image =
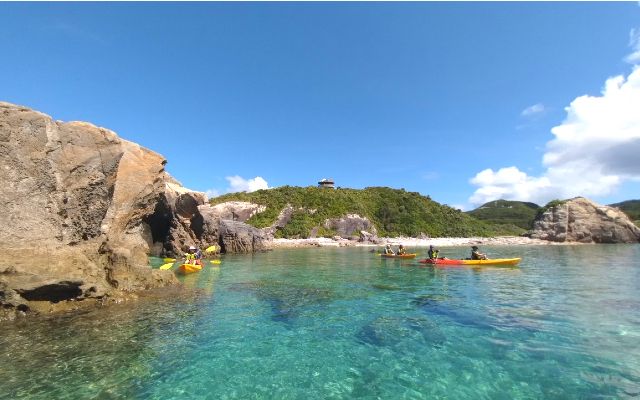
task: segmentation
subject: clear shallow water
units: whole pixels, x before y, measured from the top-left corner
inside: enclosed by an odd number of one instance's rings
[[[315,398],[410,399],[433,398],[464,399],[607,399],[640,398],[640,245],[605,246],[483,247],[492,257],[524,256],[521,268],[422,268],[414,261],[381,260],[363,248],[281,250],[250,256],[228,256],[219,267],[183,278],[187,286],[199,288],[199,296],[141,302],[82,313],[0,325],[0,399],[208,399]],[[467,256],[468,248],[443,248],[441,254],[451,257]]]

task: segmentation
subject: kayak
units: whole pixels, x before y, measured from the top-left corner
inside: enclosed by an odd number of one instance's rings
[[[391,258],[408,259],[412,259],[416,257],[417,253],[409,253],[407,254],[398,255],[384,254],[378,254],[382,257],[385,258]]]
[[[418,262],[426,264],[445,265],[516,265],[520,262],[521,258],[509,258],[507,259],[499,259],[477,260],[471,260],[449,259],[438,259],[434,260],[428,259],[423,259]]]
[[[183,264],[178,267],[177,271],[182,274],[186,274],[193,273],[201,271],[202,267],[202,265],[184,264]]]

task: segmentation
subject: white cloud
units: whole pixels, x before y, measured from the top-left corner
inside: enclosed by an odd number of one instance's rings
[[[604,196],[611,193],[626,180],[640,180],[640,67],[635,67],[628,77],[618,76],[608,79],[600,96],[579,96],[566,109],[567,115],[563,123],[550,130],[555,137],[548,142],[542,162],[546,169],[540,177],[529,176],[514,166],[497,170],[487,169],[479,173],[469,181],[478,188],[469,200],[473,204],[480,204],[502,198],[513,200],[532,201],[542,205],[553,198],[567,198],[577,196]]]
[[[631,53],[625,57],[625,61],[632,64],[636,65],[636,64],[640,63],[640,29],[632,29],[630,32],[629,46],[632,48],[632,53]]]
[[[531,117],[535,115],[539,114],[545,111],[545,108],[543,104],[539,103],[533,105],[528,107],[521,112],[522,117]]]
[[[236,175],[234,176],[228,176],[225,178],[229,183],[229,187],[222,191],[214,188],[204,191],[208,198],[216,197],[226,193],[245,192],[251,192],[263,189],[269,189],[267,181],[263,178],[259,176],[252,179],[245,179],[240,176]]]
[[[268,184],[266,180],[259,176],[252,179],[245,179],[237,175],[233,176],[229,176],[225,178],[229,183],[229,187],[226,192],[251,192],[256,191],[262,189],[267,189],[269,188]]]
[[[220,196],[220,191],[215,189],[209,189],[205,191],[205,194],[207,197],[209,199]]]

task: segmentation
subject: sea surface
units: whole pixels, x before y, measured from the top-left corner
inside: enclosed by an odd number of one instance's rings
[[[425,267],[414,261],[382,260],[365,248],[283,249],[261,254],[226,256],[218,268],[207,267],[203,272],[181,278],[186,286],[198,289],[195,296],[178,295],[56,316],[0,324],[0,399],[486,399],[640,399],[640,245],[481,247],[493,258],[523,256],[520,267]],[[468,256],[469,248],[441,248],[441,254],[451,258]]]

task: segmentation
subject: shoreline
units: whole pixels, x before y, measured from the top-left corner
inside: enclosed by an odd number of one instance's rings
[[[464,238],[454,237],[432,238],[426,239],[406,237],[384,238],[379,238],[380,243],[362,242],[346,239],[320,238],[298,239],[273,239],[265,244],[271,249],[286,248],[327,247],[381,247],[389,244],[393,246],[402,245],[409,248],[414,247],[423,247],[427,248],[431,245],[441,247],[448,247],[478,245],[546,245],[567,245],[582,244],[584,243],[564,242],[554,242],[538,239],[534,239],[526,237],[510,236],[504,236],[500,237],[474,237]]]

